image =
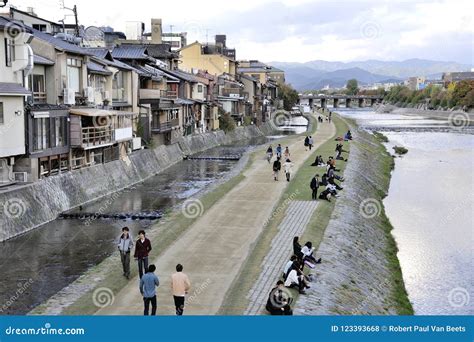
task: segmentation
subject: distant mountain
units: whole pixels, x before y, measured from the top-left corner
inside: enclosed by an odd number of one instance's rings
[[[349,62],[335,62],[320,60],[316,60],[304,63],[273,62],[267,63],[286,71],[286,80],[299,90],[314,89],[313,86],[325,85],[336,86],[343,86],[348,79],[355,78],[361,83],[369,83],[378,82],[391,79],[394,80],[400,80],[405,79],[411,76],[425,76],[429,78],[439,78],[443,72],[452,71],[465,71],[470,70],[472,66],[455,62],[436,61],[420,59],[411,59],[403,61],[385,61],[373,60]]]

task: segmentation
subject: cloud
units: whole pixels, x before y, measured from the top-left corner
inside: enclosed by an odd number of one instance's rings
[[[376,59],[392,60],[412,58],[447,59],[467,63],[473,63],[473,8],[471,0],[438,0],[434,1],[384,0],[339,1],[319,0],[241,0],[231,5],[226,1],[203,0],[199,1],[179,0],[164,3],[139,0],[132,4],[122,0],[110,1],[82,0],[78,5],[80,22],[85,25],[108,25],[124,31],[126,21],[142,21],[149,27],[151,17],[162,17],[165,32],[173,25],[173,32],[185,30],[189,32],[189,40],[212,41],[215,34],[227,34],[228,45],[236,48],[238,58],[289,61],[305,61],[319,59],[348,61],[355,59]],[[39,15],[56,20],[62,18],[67,12],[59,10],[56,0],[10,0],[21,7],[34,6]],[[72,7],[73,0],[65,0],[67,6]],[[69,22],[73,19],[67,16]]]

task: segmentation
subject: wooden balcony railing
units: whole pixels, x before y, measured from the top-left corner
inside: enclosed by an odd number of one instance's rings
[[[86,127],[82,129],[82,146],[85,147],[98,146],[112,143],[114,141],[113,130],[111,127]]]
[[[178,96],[177,91],[171,90],[160,90],[160,97],[163,98],[176,99]]]
[[[33,92],[33,97],[34,103],[46,103],[47,101],[47,96],[46,92]]]
[[[159,133],[169,132],[170,131],[175,127],[179,126],[179,119],[177,118],[170,121],[162,122],[155,123],[154,121],[152,124],[152,131]]]

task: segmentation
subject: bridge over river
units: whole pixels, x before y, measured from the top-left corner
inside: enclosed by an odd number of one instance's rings
[[[317,95],[299,95],[299,105],[306,105],[312,108],[317,104],[322,108],[326,108],[329,101],[333,101],[333,107],[335,108],[339,107],[343,102],[347,108],[352,107],[354,102],[360,107],[373,106],[377,103],[381,103],[383,99],[383,95],[346,95],[342,94],[328,95],[321,94]]]

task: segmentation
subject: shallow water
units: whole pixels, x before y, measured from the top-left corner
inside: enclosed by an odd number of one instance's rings
[[[474,210],[474,136],[470,134],[427,132],[396,132],[402,125],[406,127],[413,120],[415,125],[423,126],[422,121],[429,125],[431,120],[417,117],[385,114],[376,114],[370,111],[341,111],[343,115],[353,118],[366,127],[376,127],[389,122],[394,131],[383,133],[391,140],[386,146],[392,154],[394,145],[405,146],[409,152],[401,158],[396,158],[396,165],[392,175],[389,193],[384,202],[387,214],[394,228],[393,233],[399,248],[398,255],[403,273],[405,284],[416,314],[423,315],[443,315],[474,314],[473,266],[474,226],[473,216]]]
[[[23,235],[1,243],[0,254],[0,314],[22,314],[26,313],[75,280],[89,268],[99,263],[114,252],[116,248],[113,242],[120,235],[122,227],[129,226],[132,236],[136,236],[140,229],[147,229],[152,225],[152,221],[142,221],[103,219],[88,220],[68,219],[57,219]],[[83,206],[81,211],[89,213],[124,213],[150,211],[164,211],[183,202],[187,198],[205,189],[211,184],[224,177],[235,167],[237,161],[225,160],[187,160],[179,162],[157,175],[132,187]],[[234,143],[232,146],[222,146],[210,149],[199,155],[216,157],[243,154],[249,147],[266,143],[268,139],[264,137]],[[70,212],[79,212],[78,208]]]

